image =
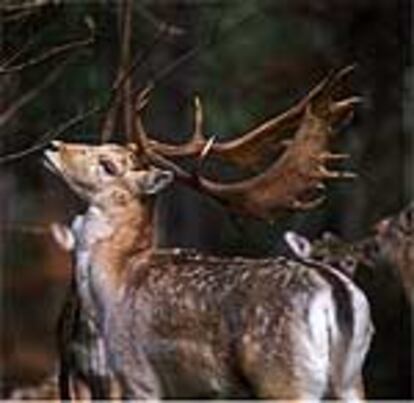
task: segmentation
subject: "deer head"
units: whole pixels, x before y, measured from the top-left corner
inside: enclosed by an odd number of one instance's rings
[[[307,238],[293,231],[289,231],[284,234],[284,240],[292,251],[294,255],[302,259],[312,259],[325,264],[339,269],[344,273],[352,277],[360,264],[365,262],[364,255],[360,249],[359,244],[348,243],[336,235],[329,232],[324,232],[320,238],[313,241],[308,240]]]
[[[67,184],[81,197],[91,204],[96,203],[109,202],[104,196],[111,190],[118,189],[118,198],[114,193],[113,204],[125,202],[129,199],[142,198],[147,198],[156,194],[172,182],[173,174],[169,171],[162,170],[155,167],[144,167],[135,154],[136,149],[135,145],[122,146],[111,144],[106,144],[100,146],[64,143],[60,141],[53,141],[50,149],[45,151],[45,165],[64,179]]]
[[[384,261],[391,265],[396,271],[401,280],[407,296],[412,305],[414,306],[414,202],[410,202],[412,203],[396,214],[383,219],[376,224],[374,228],[374,236],[367,242],[363,245],[365,254],[367,255],[371,265],[375,265],[379,261]]]

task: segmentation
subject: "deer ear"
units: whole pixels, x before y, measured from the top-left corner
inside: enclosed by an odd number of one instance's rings
[[[75,245],[75,238],[72,232],[68,226],[58,223],[53,223],[50,227],[51,232],[54,239],[64,250],[69,251],[73,250]]]
[[[135,171],[131,173],[128,178],[128,183],[132,186],[135,193],[139,195],[154,195],[158,193],[167,187],[173,180],[174,176],[171,171],[163,170],[156,168],[152,168],[144,171]]]
[[[298,257],[305,258],[309,258],[312,252],[312,245],[308,239],[293,231],[289,231],[284,234],[284,240],[292,250]]]
[[[173,180],[173,173],[169,171],[154,168],[147,172],[145,176],[145,179],[142,184],[142,193],[149,195],[154,195],[158,193],[167,187]]]

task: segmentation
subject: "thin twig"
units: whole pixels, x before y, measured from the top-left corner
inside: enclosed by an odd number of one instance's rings
[[[52,58],[77,48],[86,47],[90,45],[94,42],[94,35],[92,29],[87,38],[75,41],[61,45],[55,47],[38,56],[18,65],[14,66],[0,68],[0,74],[7,74],[19,72],[27,68],[32,67],[45,62]]]
[[[115,98],[108,101],[108,107],[101,120],[100,131],[100,137],[101,143],[108,142],[115,129],[117,118],[118,113],[120,108],[120,101],[115,93]],[[118,90],[123,90],[123,86],[117,84],[122,80],[120,79],[124,76],[124,80],[128,77],[123,75],[121,59],[119,57],[114,83],[112,89],[117,86]],[[122,39],[122,30],[123,26],[122,22],[124,16],[122,12],[122,0],[120,5],[117,9],[118,12],[117,17],[117,22],[118,34]],[[122,41],[120,46],[122,49]]]
[[[132,0],[124,0],[123,5],[122,47],[120,68],[122,72],[127,70],[131,63],[131,50],[132,28]],[[131,100],[131,92],[132,82],[130,73],[124,81],[123,90],[124,127],[124,128],[127,141],[131,141],[132,136],[133,118]]]
[[[46,88],[50,86],[61,74],[72,58],[66,60],[55,68],[50,74],[46,75],[44,79],[36,86],[21,96],[18,100],[14,102],[8,107],[6,111],[0,114],[0,127],[6,124],[9,120],[13,118],[17,112],[38,95],[42,91]]]
[[[15,232],[29,235],[33,235],[38,236],[36,235],[52,236],[50,228],[48,225],[35,224],[25,223],[0,223],[0,232],[4,233],[7,232]]]
[[[132,113],[129,100],[131,91],[131,74],[124,74],[130,69],[128,68],[131,64],[131,42],[132,32],[131,28],[132,20],[132,4],[131,0],[123,0],[120,5],[119,10],[120,46],[121,52],[119,60],[115,83],[117,86],[124,76],[122,86],[119,87],[123,95],[123,98],[116,96],[113,103],[107,112],[104,119],[104,123],[101,134],[101,143],[107,142],[114,131],[117,113],[118,113],[121,106],[121,99],[124,99],[123,105],[124,117],[124,128],[127,140],[131,137],[131,133],[132,125],[131,126]]]
[[[52,24],[56,23],[56,20],[51,21],[53,22],[48,22],[47,26],[43,27],[44,28],[40,31],[31,36],[15,53],[6,60],[2,60],[0,63],[1,66],[7,67],[17,59],[29,49],[48,29]]]
[[[12,13],[14,14],[4,15],[2,18],[2,22],[5,23],[15,22],[23,19],[27,20],[32,14],[39,10],[31,9],[26,9],[16,12]],[[22,21],[22,23],[23,23],[27,21]]]
[[[23,150],[14,153],[10,153],[4,156],[0,156],[0,164],[7,163],[22,158],[39,151],[43,149],[49,145],[50,141],[58,137],[73,127],[74,127],[84,121],[86,118],[102,111],[103,105],[99,104],[95,104],[94,106],[87,110],[78,114],[61,125],[57,128],[54,128],[46,132],[34,145]]]
[[[109,108],[107,108],[106,112],[102,121],[100,133],[100,139],[101,143],[104,143],[108,141],[114,131],[115,127],[116,117],[118,109],[119,103],[120,102],[113,102],[113,103],[109,101],[107,102],[111,104]]]
[[[134,58],[128,69],[124,71],[122,75],[115,81],[111,89],[111,94],[108,101],[107,110],[102,121],[100,132],[101,143],[107,141],[111,133],[111,129],[114,125],[114,111],[116,110],[115,103],[120,101],[122,85],[127,78],[129,76],[138,68],[144,64],[148,59],[150,55],[156,48],[159,43],[160,45],[162,38],[168,33],[160,31],[153,41],[142,53],[138,53]]]
[[[182,28],[162,20],[149,11],[147,8],[137,2],[134,5],[137,10],[139,14],[159,31],[164,31],[170,36],[180,36],[185,34],[186,30]]]
[[[209,49],[217,44],[217,39],[220,38],[220,44],[224,42],[224,38],[240,28],[254,17],[258,15],[259,11],[255,10],[240,19],[229,27],[225,28],[220,28],[219,24],[216,23],[207,39],[192,48],[188,51],[184,53],[163,69],[162,69],[144,87],[140,87],[133,92],[133,99],[135,99],[142,91],[146,86],[154,87],[168,76],[179,67],[189,60],[195,57],[204,50]]]
[[[3,12],[12,12],[25,10],[32,9],[36,9],[41,8],[48,5],[50,2],[46,0],[42,0],[44,1],[30,2],[15,4],[6,4],[0,7],[0,11]]]
[[[36,41],[41,36],[42,32],[40,32],[35,35],[29,38],[20,49],[16,51],[13,55],[6,60],[2,60],[0,63],[1,66],[5,66],[2,68],[5,68],[17,59],[29,49]]]

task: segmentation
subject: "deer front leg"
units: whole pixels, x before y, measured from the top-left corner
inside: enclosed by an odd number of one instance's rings
[[[133,337],[128,337],[125,335],[113,335],[109,341],[108,349],[110,364],[120,385],[122,398],[124,399],[145,400],[157,400],[161,399],[161,391],[159,381],[154,369],[147,358],[142,348],[136,344],[137,340]]]
[[[352,387],[346,390],[342,391],[340,391],[338,398],[345,402],[361,402],[365,401],[365,394],[364,385],[362,377],[362,375],[360,375],[352,386]]]

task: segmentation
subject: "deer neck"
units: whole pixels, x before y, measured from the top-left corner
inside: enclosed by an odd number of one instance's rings
[[[83,230],[85,249],[87,257],[86,261],[88,266],[89,278],[93,294],[100,304],[110,303],[122,296],[124,291],[125,279],[130,269],[132,260],[145,260],[150,254],[153,248],[153,205],[144,206],[137,200],[129,200],[115,206],[97,203],[93,205],[88,209]]]

